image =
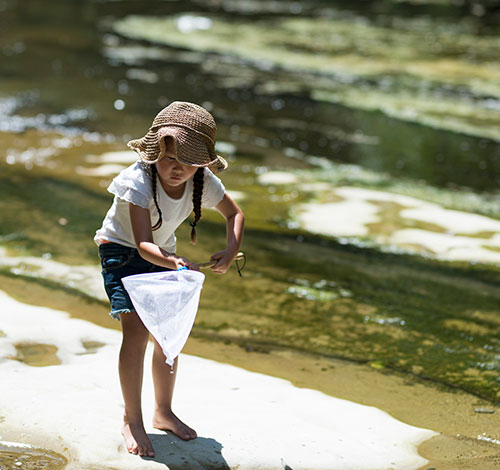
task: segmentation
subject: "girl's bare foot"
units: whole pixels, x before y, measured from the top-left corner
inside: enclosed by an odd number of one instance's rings
[[[189,440],[193,439],[197,437],[197,433],[191,428],[178,419],[175,414],[171,411],[167,411],[165,412],[157,409],[154,416],[153,420],[153,424],[154,428],[165,431],[169,431],[173,433],[179,437],[184,440]]]
[[[154,457],[155,454],[151,443],[142,424],[136,425],[130,424],[125,422],[122,429],[122,435],[124,436],[127,448],[129,453],[146,457]]]

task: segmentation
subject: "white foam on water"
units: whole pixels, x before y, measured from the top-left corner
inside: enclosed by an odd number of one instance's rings
[[[500,221],[481,215],[455,210],[447,209],[436,204],[408,196],[387,192],[354,187],[331,187],[326,191],[342,199],[338,202],[316,203],[302,203],[296,209],[296,218],[301,228],[313,232],[333,236],[356,237],[354,236],[372,237],[379,243],[395,246],[418,252],[418,247],[422,247],[421,253],[444,260],[492,263],[500,263]],[[383,222],[378,204],[384,202],[395,203],[401,206],[397,214],[401,221],[399,228],[393,219],[387,229],[389,233],[379,234],[371,234],[368,224]],[[437,231],[421,228],[405,228],[417,222],[423,222],[435,225]],[[298,188],[303,189],[301,183]]]
[[[18,448],[29,449],[33,449],[34,447],[33,445],[15,442],[3,441],[0,440],[0,446],[5,446]]]
[[[309,231],[334,236],[365,236],[369,234],[366,224],[378,222],[379,219],[377,215],[378,209],[375,205],[365,201],[350,200],[352,201],[346,201],[326,203],[321,204],[317,203],[301,204],[299,213],[297,218],[301,226],[305,227]]]
[[[390,202],[400,204],[404,206],[411,207],[427,208],[430,207],[439,207],[434,204],[412,197],[393,193],[356,187],[339,187],[332,190],[337,195],[348,200]]]
[[[463,236],[459,236],[447,233],[438,233],[417,229],[407,229],[394,232],[390,240],[393,244],[402,245],[408,244],[422,246],[434,253],[439,258],[444,260],[459,261],[476,261],[490,263],[500,263],[500,251],[494,251],[495,248],[500,249],[500,241],[497,236],[495,239],[474,238]],[[494,249],[488,249],[489,246]]]
[[[443,208],[437,205],[426,204],[412,209],[406,209],[400,212],[400,215],[405,218],[412,219],[437,224],[449,231],[457,233],[472,234],[476,234],[482,232],[500,232],[500,221],[481,215],[468,213],[461,211],[451,210]]]
[[[84,160],[89,163],[104,164],[104,163],[129,165],[133,163],[139,159],[138,155],[135,151],[129,150],[122,151],[108,152],[98,155],[87,155]]]
[[[264,185],[273,184],[294,184],[298,182],[298,177],[292,173],[277,171],[273,171],[271,172],[267,172],[262,174],[258,176],[258,180],[260,184],[266,184]]]
[[[224,468],[246,470],[255,469],[282,470],[282,460],[295,470],[305,469],[370,470],[390,468],[404,470],[417,469],[427,462],[417,454],[416,446],[436,433],[400,422],[378,409],[331,397],[317,391],[297,388],[287,381],[200,358],[181,355],[174,402],[175,413],[197,430],[199,438],[185,442],[169,434],[157,431],[148,426],[153,412],[153,390],[150,374],[146,372],[143,394],[145,423],[156,450],[156,459],[146,460],[126,453],[120,433],[122,409],[117,366],[117,357],[121,336],[119,332],[103,328],[82,320],[71,319],[67,313],[20,303],[0,291],[0,318],[4,336],[0,338],[0,394],[2,402],[3,429],[14,428],[28,436],[48,436],[56,442],[62,440],[72,450],[68,470],[109,467],[127,470],[177,468],[182,465],[193,470],[206,469],[208,465]],[[47,367],[32,367],[4,356],[18,341],[51,343],[57,346],[61,364]],[[81,341],[96,341],[105,345],[92,354],[86,354]],[[148,348],[147,361],[151,361],[151,347]]]

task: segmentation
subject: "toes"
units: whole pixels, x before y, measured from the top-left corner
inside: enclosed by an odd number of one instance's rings
[[[155,454],[152,446],[150,445],[148,445],[145,450],[145,452],[144,456],[150,457],[154,457]]]
[[[139,449],[139,456],[146,457],[154,457],[155,455],[153,448],[149,445],[144,445],[146,446],[140,446]]]
[[[196,432],[193,430],[189,430],[184,433],[183,433],[181,437],[185,440],[188,440],[195,439],[197,436]]]
[[[145,447],[142,447],[139,455],[143,457],[149,457],[154,455],[154,454],[153,449],[148,446],[143,446]],[[153,455],[151,455],[152,453]]]

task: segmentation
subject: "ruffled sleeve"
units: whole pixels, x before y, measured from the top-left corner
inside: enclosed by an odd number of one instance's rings
[[[140,162],[137,162],[119,173],[113,180],[107,189],[111,193],[118,197],[118,198],[143,208],[149,209],[152,198],[152,188],[151,181],[146,171],[146,170]]]

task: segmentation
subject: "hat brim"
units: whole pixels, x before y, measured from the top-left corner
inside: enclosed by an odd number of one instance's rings
[[[166,149],[165,138],[171,136],[174,140],[177,160],[185,165],[197,167],[207,167],[215,173],[225,170],[228,166],[227,161],[222,157],[216,154],[211,144],[201,136],[194,135],[182,127],[172,126],[165,126],[158,129],[151,128],[148,132],[142,139],[132,140],[127,145],[138,153],[140,157],[145,163],[153,164],[164,158]]]

